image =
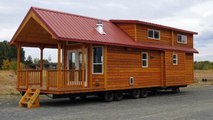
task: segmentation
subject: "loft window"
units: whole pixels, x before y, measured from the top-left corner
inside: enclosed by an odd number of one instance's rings
[[[93,65],[93,73],[96,74],[102,74],[103,72],[103,47],[93,47],[93,63],[92,61]]]
[[[173,54],[172,59],[173,65],[178,65],[178,55],[177,54]]]
[[[185,35],[177,34],[177,41],[178,43],[187,44],[187,36]]]
[[[141,58],[142,64],[142,68],[147,68],[148,66],[148,53],[146,52],[142,52],[142,60]]]
[[[152,39],[156,39],[160,40],[160,31],[156,30],[148,29],[148,38]]]

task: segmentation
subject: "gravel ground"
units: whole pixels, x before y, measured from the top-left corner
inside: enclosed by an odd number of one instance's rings
[[[53,100],[46,97],[41,97],[41,107],[32,109],[21,108],[17,106],[20,96],[0,96],[0,120],[26,120],[30,119],[34,120],[66,120],[70,119],[77,120],[85,119],[94,120],[101,120],[99,119],[108,120],[170,120],[213,120],[213,86],[190,86],[192,87],[182,88],[181,93],[177,93],[163,92],[157,95],[139,99],[129,99],[127,98],[121,101],[117,102],[106,103],[97,98],[89,98],[83,101],[83,100],[70,101],[67,99],[59,99]]]

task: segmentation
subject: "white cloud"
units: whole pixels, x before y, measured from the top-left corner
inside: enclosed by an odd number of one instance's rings
[[[114,7],[118,9],[120,8],[121,9],[128,9],[128,7],[124,5],[123,5],[120,3],[107,3],[106,6],[109,7]]]

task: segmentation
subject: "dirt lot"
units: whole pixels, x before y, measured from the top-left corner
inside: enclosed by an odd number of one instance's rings
[[[0,79],[0,86],[1,92],[0,99],[0,120],[15,120],[19,119],[23,120],[32,119],[39,120],[37,119],[46,120],[66,120],[71,119],[76,120],[86,119],[97,120],[101,119],[112,120],[116,119],[119,120],[127,120],[131,119],[136,120],[186,120],[211,120],[213,117],[213,83],[210,78],[213,78],[213,71],[195,71],[195,79],[196,83],[186,88],[182,88],[180,93],[162,92],[155,96],[149,96],[148,98],[134,99],[125,98],[123,101],[107,103],[103,102],[99,99],[94,97],[89,98],[85,100],[81,100],[71,101],[67,99],[60,99],[54,100],[49,98],[45,96],[41,96],[41,107],[34,109],[18,108],[18,102],[20,99],[20,95],[15,92],[15,76],[12,72],[4,71],[4,76],[1,70]],[[202,82],[202,77],[209,77],[207,82]],[[6,78],[9,82],[4,82]]]
[[[185,88],[181,89],[182,93],[174,93],[166,92],[160,93],[155,96],[150,96],[146,98],[136,99],[127,99],[127,98],[122,101],[109,103],[103,102],[97,98],[89,98],[84,101],[82,100],[70,101],[67,99],[63,99],[53,100],[46,97],[41,97],[41,108],[32,109],[20,108],[16,106],[20,98],[21,97],[16,95],[11,96],[5,95],[0,97],[0,120],[25,120],[29,119],[36,120],[42,119],[40,120],[80,120],[82,119],[97,120],[103,119],[106,120],[152,120],[211,120],[213,117],[213,86],[193,86]]]
[[[18,94],[17,90],[15,89],[16,87],[16,74],[12,71],[0,71],[0,92],[1,96],[2,94],[6,95],[4,94],[9,95]]]

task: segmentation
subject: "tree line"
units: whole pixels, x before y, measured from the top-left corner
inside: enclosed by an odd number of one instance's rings
[[[194,64],[194,69],[197,70],[208,70],[213,69],[213,62],[207,61],[195,61]]]
[[[8,41],[5,40],[5,41],[0,42],[0,69],[5,70],[11,70],[9,69],[16,71],[17,63],[17,48],[14,46],[10,46]],[[20,53],[20,57],[21,67],[24,68],[35,68],[40,65],[40,60],[37,58],[31,59],[33,58],[29,55],[26,59],[25,56],[25,52],[23,48],[21,48]],[[50,55],[48,59],[44,59],[43,62],[46,66],[47,65],[51,64],[51,57]]]

